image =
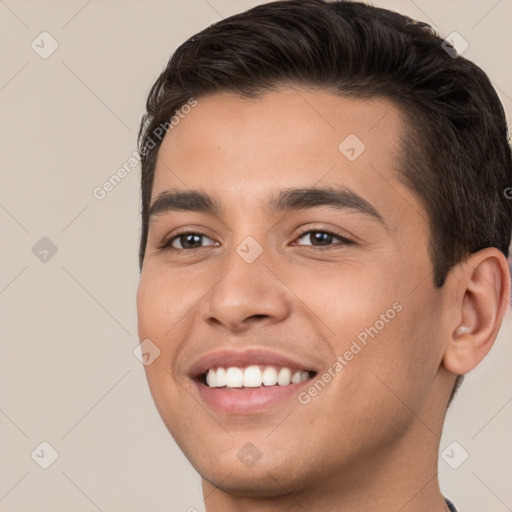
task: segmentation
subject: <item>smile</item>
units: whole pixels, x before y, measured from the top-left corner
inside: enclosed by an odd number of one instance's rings
[[[318,373],[320,365],[317,361],[313,362],[314,357],[298,357],[261,348],[252,347],[243,350],[227,348],[205,354],[191,364],[188,371],[199,399],[206,407],[216,412],[232,414],[245,414],[260,413],[282,403],[287,399],[292,399],[304,388],[309,385],[309,381]],[[299,403],[294,399],[293,404]]]

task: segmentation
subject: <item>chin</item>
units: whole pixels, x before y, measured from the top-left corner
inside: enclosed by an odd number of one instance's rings
[[[204,481],[208,482],[212,486],[230,495],[234,496],[252,498],[269,498],[287,494],[291,492],[296,492],[305,488],[305,482],[295,480],[293,475],[288,475],[288,478],[284,479],[280,470],[273,467],[264,468],[262,467],[258,470],[252,468],[245,471],[241,471],[237,464],[230,467],[223,468],[222,473],[216,472],[206,472],[202,473],[198,471]]]

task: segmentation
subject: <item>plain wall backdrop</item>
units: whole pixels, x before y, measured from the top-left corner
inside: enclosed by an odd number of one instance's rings
[[[0,139],[0,213],[2,260],[0,267],[1,354],[0,365],[0,511],[11,512],[118,512],[204,510],[199,477],[168,434],[153,404],[141,364],[132,351],[138,345],[135,296],[138,281],[139,197],[140,167],[133,162],[138,127],[149,89],[179,43],[212,23],[263,2],[245,0],[135,1],[76,0],[70,1],[0,0],[0,105],[2,133]],[[512,316],[509,309],[505,325],[487,359],[468,376],[448,414],[442,439],[439,471],[442,491],[464,512],[505,512],[511,509],[512,427]],[[373,4],[396,10],[430,24],[444,36],[456,31],[470,44],[464,54],[483,68],[492,79],[510,120],[512,103],[512,0],[379,0]],[[93,192],[125,165],[126,177],[101,199]]]

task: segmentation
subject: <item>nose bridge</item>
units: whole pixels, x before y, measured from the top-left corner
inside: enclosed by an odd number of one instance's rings
[[[289,314],[289,302],[284,289],[275,278],[268,267],[272,265],[272,258],[264,239],[264,233],[254,235],[248,235],[242,238],[241,242],[233,242],[229,252],[222,255],[221,271],[219,271],[219,279],[203,300],[202,315],[205,321],[216,320],[227,327],[234,328],[243,326],[250,318],[271,319],[275,321],[281,320]],[[233,231],[233,241],[237,235]]]

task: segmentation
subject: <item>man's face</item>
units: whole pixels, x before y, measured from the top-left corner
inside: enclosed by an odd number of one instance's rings
[[[355,473],[373,458],[386,455],[401,439],[415,435],[417,443],[432,442],[432,432],[423,439],[419,433],[438,421],[432,396],[443,354],[443,291],[435,289],[427,250],[429,235],[427,216],[417,197],[398,180],[400,141],[403,125],[399,110],[385,99],[360,100],[343,98],[319,91],[284,89],[249,100],[225,93],[199,98],[197,105],[167,134],[159,152],[151,203],[164,193],[198,191],[211,196],[219,208],[217,212],[180,209],[178,202],[152,217],[137,299],[140,340],[149,339],[161,353],[145,370],[158,411],[181,449],[203,478],[225,489],[265,494],[304,487],[350,470]],[[236,388],[208,387],[200,374],[206,367],[236,368],[228,372],[235,382],[247,366],[272,367],[285,378],[283,367],[310,372],[306,381],[283,385]],[[276,198],[290,190],[313,188],[343,191],[337,207],[321,194],[292,194],[286,204],[277,204]],[[200,365],[203,355],[215,355]],[[248,349],[264,351],[257,356]]]

